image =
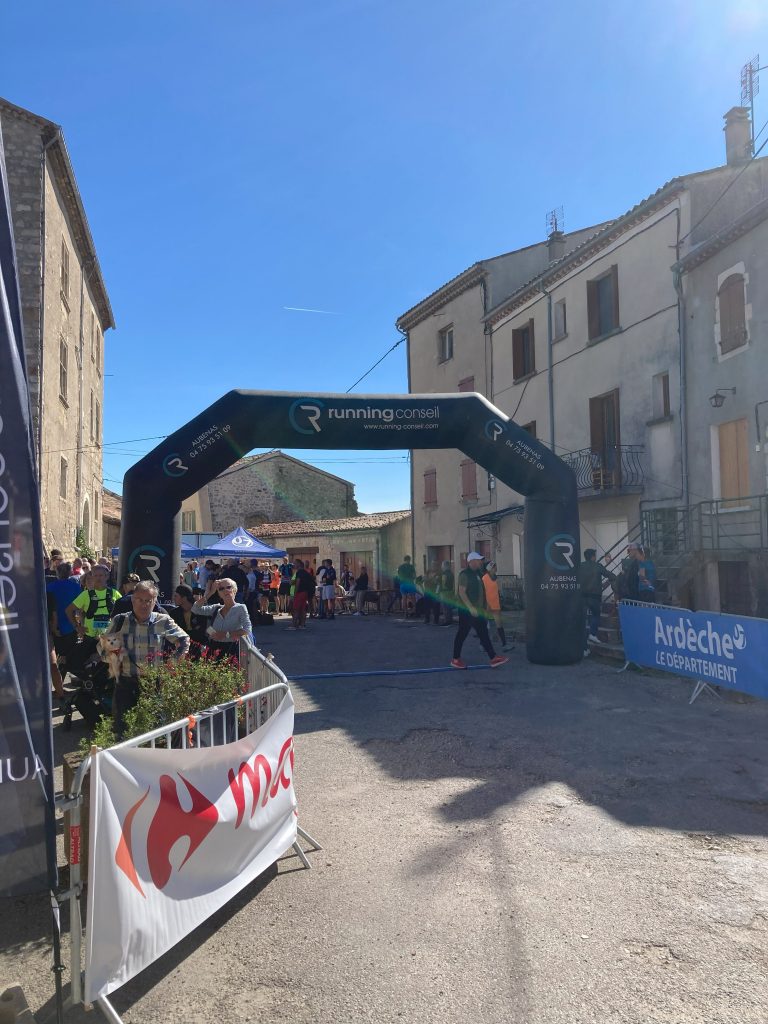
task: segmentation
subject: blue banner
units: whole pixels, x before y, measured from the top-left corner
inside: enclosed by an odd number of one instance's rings
[[[765,670],[768,659],[768,620],[710,612],[692,612],[684,609],[620,602],[619,611],[625,654],[627,661],[768,699],[768,675]]]
[[[56,866],[51,695],[39,499],[33,452],[30,407],[26,378],[20,304],[13,235],[2,139],[0,132],[0,866],[0,895],[18,895],[56,886]]]

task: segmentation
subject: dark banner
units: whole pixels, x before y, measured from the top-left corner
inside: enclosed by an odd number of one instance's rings
[[[575,572],[579,562],[579,529],[576,484],[573,472],[557,456],[478,394],[370,395],[304,395],[234,390],[223,397],[168,438],[127,472],[124,483],[120,559],[120,574],[130,571],[154,580],[169,598],[178,579],[180,503],[255,447],[327,449],[458,449],[527,498],[524,537],[527,634],[527,654],[531,662],[568,665],[582,658],[584,614]]]
[[[33,454],[30,408],[26,379],[19,293],[3,145],[0,132],[0,896],[19,895],[45,889],[56,885],[51,692],[49,673],[39,500]]]

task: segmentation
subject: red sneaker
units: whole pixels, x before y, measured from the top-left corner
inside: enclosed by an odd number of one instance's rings
[[[453,658],[450,663],[451,667],[455,669],[467,669],[467,664],[462,660],[458,658]]]
[[[502,655],[497,655],[490,660],[490,667],[495,668],[500,666],[508,662],[510,659]]]

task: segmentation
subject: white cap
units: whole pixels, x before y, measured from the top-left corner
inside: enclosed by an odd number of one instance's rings
[[[467,554],[466,558],[467,562],[475,560],[482,561],[484,556],[474,551]]]

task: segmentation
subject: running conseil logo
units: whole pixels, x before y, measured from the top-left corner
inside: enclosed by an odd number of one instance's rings
[[[295,431],[304,435],[312,435],[321,431],[321,427],[319,422],[322,411],[325,406],[323,402],[316,400],[298,399],[291,404],[288,415],[290,424]]]

